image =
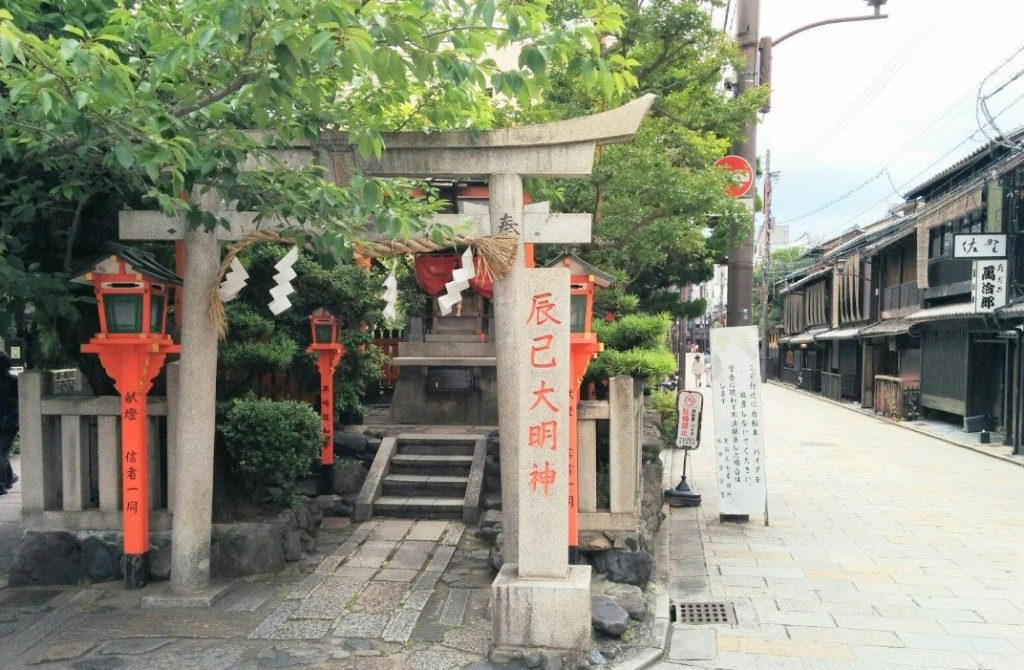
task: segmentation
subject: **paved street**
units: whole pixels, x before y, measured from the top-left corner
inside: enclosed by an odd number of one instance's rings
[[[767,461],[770,526],[758,515],[743,525],[719,523],[713,468],[713,425],[706,414],[704,446],[695,453],[696,486],[705,496],[701,509],[673,509],[668,525],[676,571],[670,588],[675,601],[723,601],[735,604],[738,625],[676,626],[668,661],[656,666],[665,670],[688,666],[722,668],[1024,668],[1024,469],[771,384],[764,392],[768,428]],[[701,553],[691,538],[699,530],[707,573],[701,571]],[[677,451],[672,458],[676,482],[683,460]]]

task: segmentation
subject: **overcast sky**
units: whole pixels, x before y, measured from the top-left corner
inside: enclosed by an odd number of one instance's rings
[[[917,185],[986,142],[976,119],[978,84],[1009,57],[1014,56],[984,87],[990,93],[1024,70],[1024,41],[1024,3],[1019,0],[890,0],[883,9],[890,19],[820,27],[788,39],[774,50],[772,109],[759,129],[758,154],[771,150],[772,171],[780,171],[775,183],[773,209],[777,224],[790,223],[791,240],[807,232],[819,237],[877,220],[900,198],[893,193]],[[761,0],[761,35],[779,36],[795,28],[825,18],[869,13],[864,0]],[[1024,75],[988,101],[1003,131],[1024,124]]]

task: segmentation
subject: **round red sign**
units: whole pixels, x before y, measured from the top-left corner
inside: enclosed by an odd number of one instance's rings
[[[754,172],[752,166],[747,160],[740,156],[734,155],[727,155],[714,163],[714,166],[721,168],[729,172],[733,182],[731,186],[726,189],[727,194],[735,198],[741,197],[749,192],[754,182]]]

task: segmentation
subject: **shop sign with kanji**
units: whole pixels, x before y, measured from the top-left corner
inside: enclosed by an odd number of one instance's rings
[[[973,262],[973,276],[972,293],[974,305],[976,312],[991,312],[1006,305],[1007,265],[1007,260],[983,260]]]
[[[1002,258],[1006,256],[1007,242],[1007,234],[987,234],[954,234],[954,258]]]

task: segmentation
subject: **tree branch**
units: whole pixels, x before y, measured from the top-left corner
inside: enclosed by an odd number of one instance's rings
[[[92,195],[92,191],[87,191],[80,197],[75,209],[69,230],[65,253],[64,266],[64,271],[70,273],[73,250],[84,207]]]
[[[175,117],[180,118],[206,107],[225,98],[241,89],[246,84],[251,80],[251,75],[247,74],[240,74],[226,87],[217,92],[212,92],[202,99],[193,104],[176,108],[170,113]]]

